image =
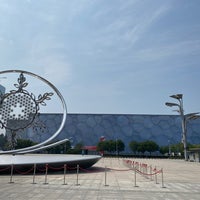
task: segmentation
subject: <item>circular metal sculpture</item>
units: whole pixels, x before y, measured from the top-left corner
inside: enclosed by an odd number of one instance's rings
[[[12,153],[18,153],[31,152],[39,150],[42,148],[49,147],[48,143],[50,142],[60,133],[64,126],[66,120],[67,112],[66,105],[64,99],[61,94],[55,86],[45,79],[37,75],[30,72],[19,70],[9,70],[5,71],[1,71],[0,74],[15,73],[19,74],[17,81],[14,85],[15,89],[10,90],[10,92],[6,93],[0,93],[0,128],[4,129],[11,132],[11,149],[13,150],[5,151],[1,152],[1,154]],[[63,115],[61,124],[57,131],[50,137],[44,141],[38,144],[33,146],[15,150],[15,138],[18,131],[34,126],[35,121],[38,115],[40,110],[40,106],[46,106],[46,100],[50,100],[54,93],[58,96],[61,102],[63,111]],[[31,93],[25,89],[28,85],[25,75],[28,75],[38,79],[48,85],[55,92],[45,92],[44,94],[40,94],[36,97],[33,93]],[[63,142],[66,142],[66,138]],[[55,144],[51,144],[52,147]],[[58,142],[62,143],[62,141]]]
[[[11,150],[4,151],[0,151],[0,171],[9,172],[13,173],[13,170],[16,165],[16,169],[25,168],[32,165],[36,166],[36,164],[40,166],[43,165],[52,164],[55,168],[55,166],[60,167],[64,165],[70,166],[74,168],[75,166],[79,165],[80,167],[87,168],[91,166],[97,162],[101,157],[97,155],[69,155],[35,154],[26,154],[58,145],[65,142],[69,140],[68,138],[51,143],[61,132],[65,124],[67,113],[66,105],[64,100],[61,94],[54,85],[45,79],[35,74],[26,71],[18,70],[8,70],[6,71],[1,71],[0,74],[15,75],[15,77],[17,73],[17,82],[15,82],[13,88],[13,80],[16,80],[16,77],[12,79],[12,89],[7,93],[4,92],[4,87],[2,93],[0,90],[0,129],[5,130],[7,136],[9,132],[11,136],[10,138]],[[38,121],[39,115],[39,111],[41,111],[42,106],[46,106],[46,101],[51,100],[56,96],[60,101],[63,115],[61,121],[60,126],[56,127],[56,129],[52,130],[51,134],[48,138],[36,145],[24,148],[19,149],[15,149],[16,138],[19,134],[20,131],[27,130],[30,128],[33,128],[39,124],[41,128],[40,122]],[[38,79],[47,85],[53,92],[45,92],[36,96],[36,95],[32,93],[27,90],[28,83],[26,80],[28,75],[29,76],[38,82]],[[37,93],[42,86],[40,84],[37,90]],[[2,85],[0,88],[2,91]]]

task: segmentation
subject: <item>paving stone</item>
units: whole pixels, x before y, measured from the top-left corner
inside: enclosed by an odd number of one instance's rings
[[[157,174],[157,183],[155,176],[145,176],[137,173],[135,178],[135,172],[126,166],[122,158],[103,158],[91,168],[80,172],[77,177],[76,172],[67,172],[65,179],[66,184],[64,186],[64,177],[63,173],[52,173],[47,176],[47,184],[45,184],[45,175],[40,174],[35,176],[35,184],[33,184],[33,175],[13,175],[13,183],[9,183],[10,179],[10,175],[0,175],[0,200],[28,200],[26,199],[35,200],[62,200],[66,199],[97,200],[120,200],[141,199],[146,200],[152,199],[156,200],[189,199],[197,200],[200,196],[200,163],[186,162],[183,160],[159,159],[142,159],[126,158],[126,160],[130,160],[147,166],[145,174],[150,174],[150,166],[158,170],[163,168],[163,180],[161,174],[162,173]]]

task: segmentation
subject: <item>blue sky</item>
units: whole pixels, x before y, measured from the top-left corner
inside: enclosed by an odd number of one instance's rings
[[[200,111],[200,65],[200,0],[194,0],[90,0],[42,0],[38,1],[32,0],[0,0],[0,70],[17,69],[25,70],[39,75],[52,82],[60,91],[65,99],[69,113],[86,113],[153,114],[173,114],[172,109],[163,105],[167,101],[176,102],[168,96],[182,92],[184,99],[185,113]],[[0,79],[0,84],[5,85],[7,80]],[[57,109],[51,106],[52,113]]]

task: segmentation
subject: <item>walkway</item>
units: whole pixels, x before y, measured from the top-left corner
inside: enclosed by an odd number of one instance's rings
[[[40,175],[36,175],[33,181],[33,175],[14,175],[11,181],[15,183],[10,183],[11,177],[8,175],[0,175],[0,200],[48,200],[64,200],[68,199],[73,200],[126,200],[136,199],[150,200],[148,199],[161,200],[179,199],[186,200],[190,199],[197,200],[200,196],[200,163],[186,162],[182,160],[158,159],[125,159],[128,160],[134,161],[134,163],[144,163],[157,169],[163,169],[163,180],[161,174],[157,174],[157,182],[155,176],[149,176],[148,178],[139,174],[136,174],[136,180],[134,171],[129,169],[125,164],[127,164],[120,158],[102,158],[96,165],[88,170],[80,170],[80,173],[73,172],[67,172],[65,178],[63,173],[57,173],[45,175],[45,173],[41,173]]]

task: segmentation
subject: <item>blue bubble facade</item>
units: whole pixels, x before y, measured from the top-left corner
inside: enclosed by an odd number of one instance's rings
[[[96,145],[99,141],[100,137],[103,136],[108,140],[113,140],[120,139],[124,142],[126,147],[125,152],[130,152],[129,144],[132,140],[140,142],[147,140],[152,140],[156,142],[159,146],[163,146],[171,144],[175,144],[181,142],[182,134],[181,124],[181,120],[179,115],[148,115],[126,114],[68,114],[66,122],[64,128],[58,137],[56,138],[57,140],[72,137],[73,144],[82,143],[85,145]],[[62,114],[40,114],[40,119],[45,123],[48,128],[44,133],[34,132],[30,129],[26,134],[26,137],[30,139],[35,141],[40,142],[51,136],[50,135],[52,131],[53,133],[59,126],[62,118]],[[188,121],[187,126],[187,134],[188,142],[192,144],[200,144],[200,119]]]

